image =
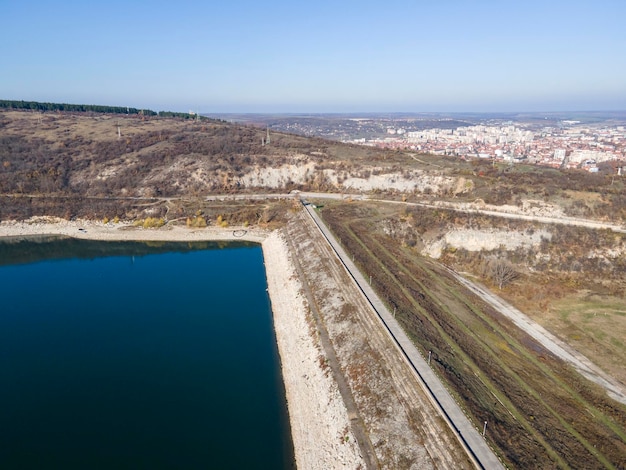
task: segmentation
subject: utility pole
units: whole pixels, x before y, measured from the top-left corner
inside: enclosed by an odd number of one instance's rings
[[[487,425],[487,421],[484,421],[484,425],[483,429],[482,436],[485,437],[486,429]]]

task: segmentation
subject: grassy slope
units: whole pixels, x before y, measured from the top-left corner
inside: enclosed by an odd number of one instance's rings
[[[489,438],[502,454],[503,458],[515,468],[583,467],[588,468],[622,468],[626,463],[626,409],[615,404],[597,387],[583,379],[525,335],[501,318],[481,301],[458,286],[434,263],[395,243],[378,232],[374,223],[381,215],[378,209],[332,204],[322,210],[325,219],[350,251],[364,272],[374,274],[374,285],[391,307],[396,307],[398,319],[423,351],[433,351],[433,367],[452,389],[475,423],[489,422]]]

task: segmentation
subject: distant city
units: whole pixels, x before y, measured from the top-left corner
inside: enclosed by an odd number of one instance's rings
[[[597,113],[582,112],[567,114],[550,113],[546,114],[458,114],[372,115],[265,115],[255,114],[211,115],[227,120],[262,126],[274,130],[309,136],[315,136],[359,145],[408,150],[424,153],[470,158],[490,159],[494,161],[535,164],[558,168],[581,168],[591,172],[606,171],[622,172],[621,167],[626,160],[626,112]]]

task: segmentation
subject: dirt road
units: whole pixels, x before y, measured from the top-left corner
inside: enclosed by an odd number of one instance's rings
[[[449,272],[462,284],[494,307],[503,315],[512,320],[514,324],[538,341],[547,349],[555,355],[571,365],[580,373],[588,379],[603,387],[612,398],[626,405],[626,391],[623,386],[604,372],[586,357],[563,342],[514,307],[490,292],[485,288],[468,280],[449,268]]]

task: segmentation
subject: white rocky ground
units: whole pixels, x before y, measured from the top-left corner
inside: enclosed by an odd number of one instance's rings
[[[480,229],[455,229],[448,232],[441,238],[429,244],[422,250],[422,254],[427,255],[436,259],[440,257],[443,249],[448,247],[461,248],[469,251],[494,250],[501,248],[512,251],[518,248],[526,249],[540,245],[543,239],[550,240],[552,235],[546,230],[539,230],[532,232],[517,230]]]
[[[407,174],[397,173],[389,173],[372,175],[367,178],[351,177],[347,178],[343,181],[342,185],[345,190],[370,191],[382,190],[391,191],[410,192],[417,191],[421,192],[429,190],[435,193],[455,186],[457,179],[452,177],[432,175],[417,171],[413,171]]]
[[[262,243],[265,266],[284,383],[286,392],[291,429],[297,466],[304,469],[339,469],[364,467],[355,438],[351,433],[347,411],[332,377],[320,365],[321,352],[316,330],[309,326],[307,318],[308,308],[301,292],[301,284],[295,273],[285,241],[279,231],[269,232],[258,228],[242,227],[191,229],[179,226],[165,226],[158,229],[135,228],[130,224],[108,224],[86,221],[70,221],[48,217],[36,217],[23,222],[7,221],[0,223],[0,237],[23,237],[31,235],[63,235],[77,238],[97,240],[186,241],[244,240]]]
[[[256,227],[232,227],[224,228],[212,226],[202,229],[189,228],[181,226],[167,225],[157,229],[146,229],[139,227],[135,227],[130,223],[104,223],[91,221],[75,220],[70,221],[53,217],[34,217],[25,221],[6,221],[0,222],[0,237],[14,237],[38,235],[59,235],[82,239],[110,241],[193,241],[230,240],[243,240],[257,242],[262,242],[269,233]]]
[[[461,179],[465,183],[463,178],[459,178],[437,175],[417,170],[402,172],[386,171],[376,167],[359,167],[357,174],[346,170],[336,170],[332,168],[317,170],[315,163],[302,161],[301,161],[270,168],[256,168],[236,179],[236,183],[244,187],[260,187],[278,189],[287,187],[288,183],[302,184],[309,183],[315,184],[328,183],[334,186],[339,190],[368,191],[393,191],[408,192],[428,190],[435,193],[456,187]],[[366,174],[369,176],[358,176]]]
[[[521,200],[520,205],[497,205],[487,204],[479,198],[473,202],[463,203],[459,202],[451,203],[443,201],[438,201],[433,204],[443,207],[451,207],[457,210],[468,211],[475,211],[504,213],[537,217],[565,218],[566,217],[561,206],[543,201],[532,199],[527,199]]]
[[[350,424],[347,412],[335,382],[328,370],[320,367],[321,348],[316,330],[309,324],[307,303],[301,291],[302,287],[291,262],[285,241],[277,231],[267,237],[262,246],[266,265],[272,266],[267,271],[268,289],[270,295],[286,393],[297,466],[304,469],[358,468],[364,466],[356,441],[350,430]]]
[[[315,170],[315,164],[311,162],[307,163],[286,164],[278,167],[257,168],[238,178],[237,182],[246,187],[264,187],[277,189],[284,188],[289,181],[299,184],[305,183],[308,179],[313,177]]]

